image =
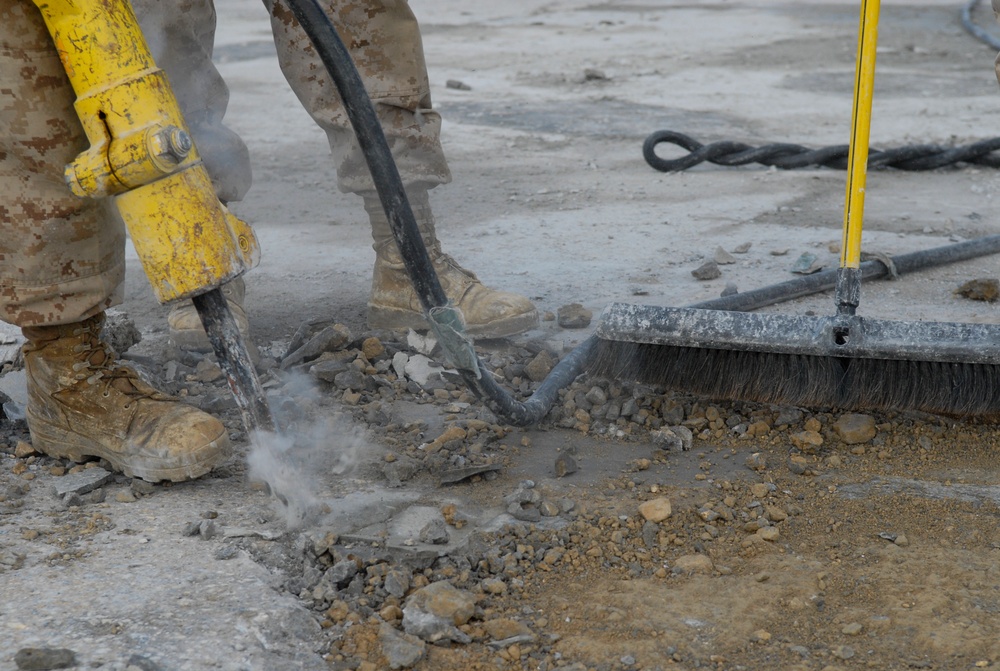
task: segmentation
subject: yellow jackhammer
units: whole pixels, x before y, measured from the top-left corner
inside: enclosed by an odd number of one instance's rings
[[[260,250],[251,227],[231,214],[217,197],[165,75],[155,64],[128,0],[32,0],[41,12],[77,98],[74,105],[91,147],[65,168],[66,181],[75,195],[87,198],[113,197],[157,298],[161,304],[191,298],[238,404],[247,432],[274,431],[274,421],[242,336],[219,288],[257,264]]]

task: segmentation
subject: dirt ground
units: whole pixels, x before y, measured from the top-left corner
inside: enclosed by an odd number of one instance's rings
[[[296,429],[294,448],[251,446],[216,368],[168,348],[164,307],[156,304],[132,250],[124,312],[143,337],[126,355],[160,384],[223,417],[239,445],[230,464],[197,482],[151,486],[101,473],[33,453],[15,409],[24,387],[16,369],[0,379],[0,389],[10,396],[0,449],[0,669],[59,668],[43,655],[69,649],[80,668],[125,669],[643,669],[972,669],[1000,665],[1000,432],[993,424],[920,414],[726,403],[584,375],[564,392],[547,418],[527,430],[507,427],[451,378],[401,370],[394,361],[416,362],[420,343],[367,330],[364,320],[373,253],[360,201],[336,191],[326,143],[280,77],[263,6],[253,0],[219,0],[218,63],[232,90],[229,122],[251,147],[256,183],[235,212],[256,227],[263,251],[261,265],[246,277],[254,338],[265,359],[261,377],[282,417]],[[546,317],[537,330],[507,342],[478,342],[480,356],[522,397],[535,389],[530,365],[562,356],[591,333],[604,306],[613,301],[679,306],[716,297],[731,283],[742,291],[791,279],[793,264],[806,252],[825,268],[837,265],[845,174],[839,170],[699,167],[680,173],[657,173],[642,160],[642,142],[653,130],[677,130],[701,141],[786,142],[819,148],[848,141],[858,5],[841,1],[473,2],[414,0],[454,181],[431,192],[445,249],[490,285],[529,295]],[[871,145],[964,144],[996,136],[1000,109],[993,50],[963,31],[956,0],[882,3]],[[868,175],[864,248],[892,255],[1000,233],[1000,171],[961,165],[927,172],[874,171]],[[865,285],[860,313],[892,319],[996,323],[999,303],[969,300],[954,293],[967,280],[999,277],[995,256]],[[283,369],[277,365],[301,325],[343,324],[352,336],[313,361]],[[443,607],[451,621],[429,632],[415,625],[422,591],[441,582],[453,589]],[[247,475],[254,466],[310,514],[295,518]],[[794,314],[834,312],[830,292],[765,308]],[[572,302],[593,312],[590,327],[565,329],[553,315]],[[716,279],[696,280],[691,274],[721,248],[734,254]],[[989,8],[977,9],[977,24],[997,32]],[[669,500],[669,517],[649,510]]]

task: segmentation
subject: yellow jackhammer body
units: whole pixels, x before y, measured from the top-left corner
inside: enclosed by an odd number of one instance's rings
[[[157,68],[128,0],[32,0],[41,12],[77,98],[75,108],[91,146],[66,167],[66,180],[73,193],[84,198],[113,197],[157,298],[162,304],[191,297],[197,308],[216,355],[234,393],[248,430],[273,430],[273,421],[249,354],[219,288],[258,263],[259,248],[252,229],[236,217],[219,201],[164,72]]]

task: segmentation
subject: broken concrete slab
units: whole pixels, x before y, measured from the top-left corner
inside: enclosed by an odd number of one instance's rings
[[[89,468],[76,473],[71,473],[56,479],[52,487],[53,495],[60,499],[71,493],[79,495],[85,494],[94,490],[109,482],[114,478],[114,474],[102,468]]]

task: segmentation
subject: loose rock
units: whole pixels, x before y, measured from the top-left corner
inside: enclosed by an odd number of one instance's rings
[[[848,444],[858,444],[865,443],[874,438],[877,432],[874,418],[868,415],[852,413],[848,413],[843,415],[834,423],[833,428],[841,439]]]
[[[14,660],[18,669],[22,671],[45,671],[70,668],[77,666],[75,652],[68,649],[46,648],[21,648],[15,655]]]
[[[407,633],[431,642],[448,639],[464,643],[470,641],[469,637],[456,628],[469,621],[475,611],[475,598],[472,594],[456,588],[444,580],[427,585],[410,595],[403,610],[403,628]]]
[[[717,262],[712,260],[691,271],[692,276],[699,280],[704,281],[720,278],[722,273]]]
[[[689,554],[678,557],[674,562],[674,570],[679,572],[692,573],[709,574],[714,571],[714,564],[709,556],[702,554]]]
[[[579,303],[573,303],[560,307],[557,312],[558,322],[560,327],[568,329],[577,329],[589,327],[593,314]]]
[[[639,507],[639,511],[645,520],[650,522],[659,523],[671,516],[672,510],[670,500],[665,497],[659,497],[642,503]]]
[[[424,656],[426,649],[426,644],[417,637],[397,631],[393,626],[387,623],[382,623],[379,629],[379,641],[381,645],[383,654],[388,661],[390,670],[403,669],[412,667]]]

